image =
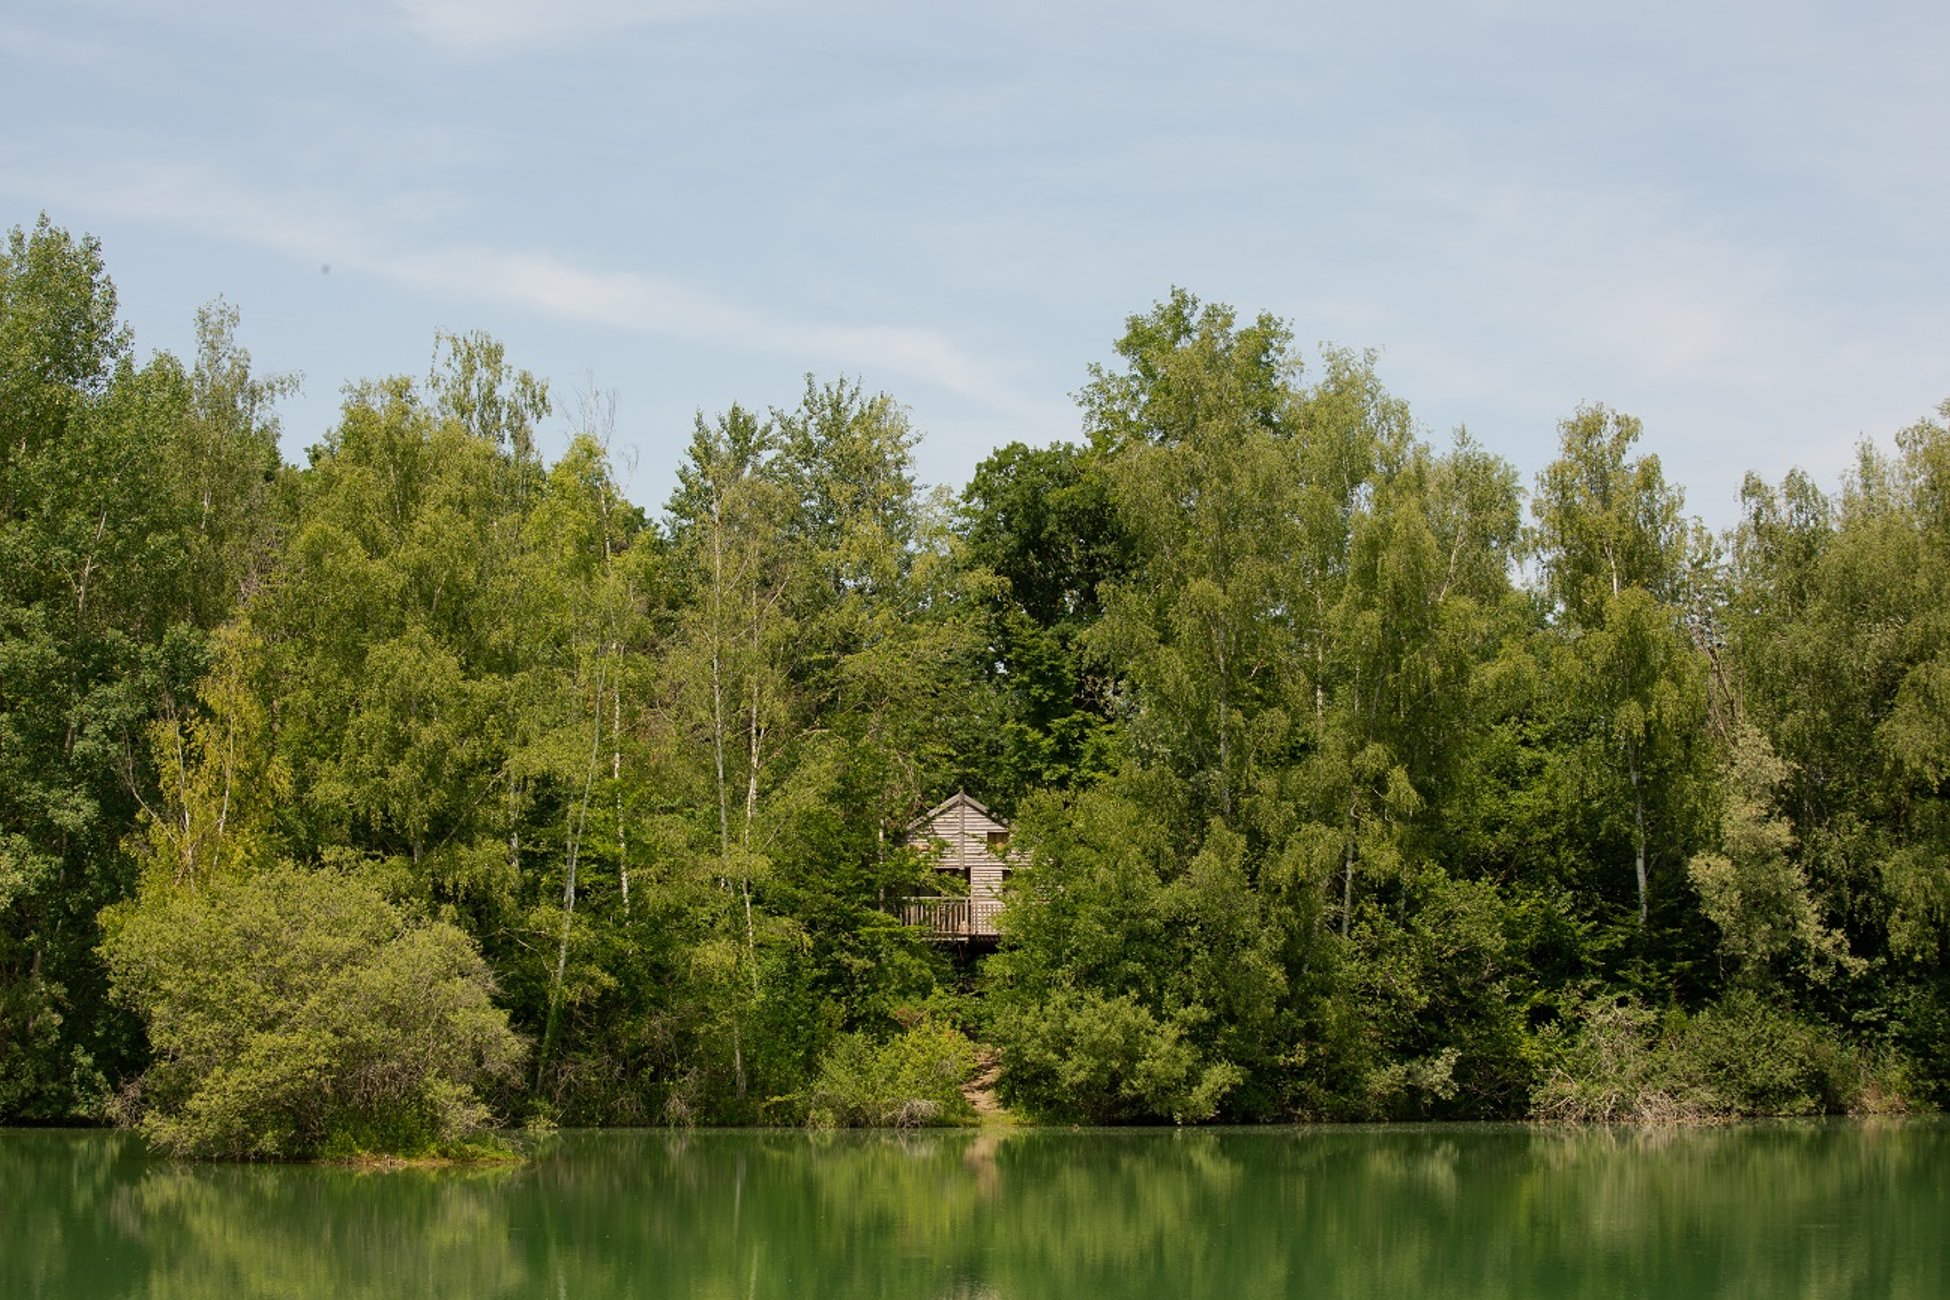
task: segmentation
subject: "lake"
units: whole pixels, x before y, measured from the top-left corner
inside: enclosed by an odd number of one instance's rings
[[[1950,1295],[1950,1122],[1774,1123],[1651,1132],[1496,1125],[1198,1130],[996,1130],[909,1134],[642,1131],[561,1133],[520,1167],[360,1172],[338,1167],[185,1165],[154,1159],[125,1134],[0,1130],[0,1297],[852,1297],[1170,1297],[1835,1297],[1934,1300]]]

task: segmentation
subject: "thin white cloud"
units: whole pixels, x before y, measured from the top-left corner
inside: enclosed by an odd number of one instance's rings
[[[591,269],[546,252],[401,239],[390,231],[423,227],[424,202],[410,194],[358,217],[339,211],[331,196],[316,192],[269,194],[247,189],[209,167],[145,162],[104,177],[36,176],[24,187],[122,218],[157,222],[254,245],[341,272],[369,274],[442,297],[503,304],[579,323],[715,344],[735,350],[786,357],[801,366],[880,370],[926,383],[1001,415],[1043,418],[1047,406],[1018,392],[997,368],[934,330],[914,326],[809,322],[732,301],[677,279],[638,272]]]

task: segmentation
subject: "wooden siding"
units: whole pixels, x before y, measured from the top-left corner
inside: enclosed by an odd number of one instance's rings
[[[907,844],[925,852],[936,851],[935,870],[966,884],[966,897],[915,898],[903,903],[902,919],[910,924],[925,925],[944,937],[991,938],[999,934],[994,921],[1001,908],[1001,887],[1006,871],[1020,865],[1019,859],[1004,848],[992,848],[992,836],[1006,845],[1010,827],[991,816],[982,804],[962,792],[917,819],[908,829]]]

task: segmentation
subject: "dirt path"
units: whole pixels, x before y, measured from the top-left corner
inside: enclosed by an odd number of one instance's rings
[[[962,1087],[962,1093],[976,1113],[979,1122],[985,1124],[1007,1119],[1007,1113],[1000,1102],[995,1090],[1001,1071],[1000,1055],[994,1048],[977,1046],[975,1071]]]

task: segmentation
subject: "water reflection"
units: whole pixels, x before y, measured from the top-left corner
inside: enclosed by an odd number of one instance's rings
[[[1938,1120],[1891,1124],[1786,1124],[1650,1133],[1500,1127],[897,1134],[565,1133],[526,1166],[508,1170],[358,1173],[342,1169],[173,1165],[148,1159],[124,1137],[98,1134],[0,1132],[0,1296],[468,1296],[904,1297],[1373,1296],[1942,1296],[1950,1293],[1950,1254],[1940,1240],[1950,1216],[1950,1127]]]

